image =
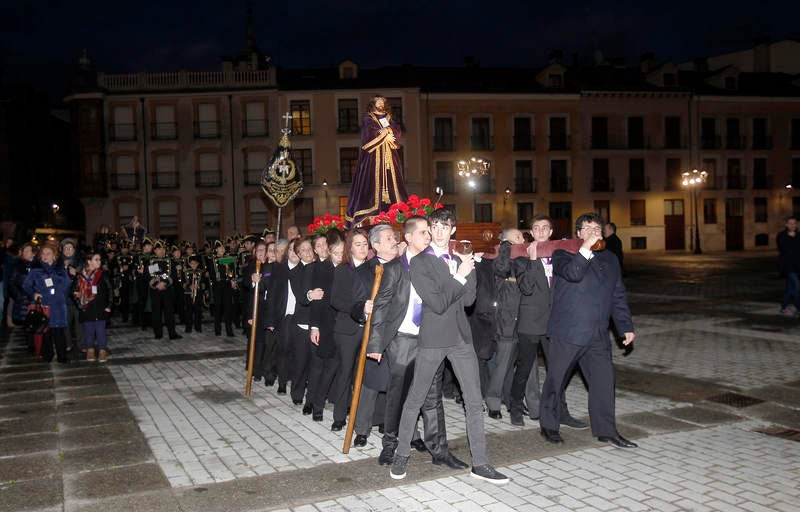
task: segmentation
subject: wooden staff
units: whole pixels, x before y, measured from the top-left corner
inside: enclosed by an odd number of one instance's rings
[[[366,316],[366,322],[360,348],[359,357],[356,368],[350,412],[350,420],[348,421],[344,440],[343,453],[347,454],[349,451],[357,414],[366,361],[367,347],[370,333],[372,312]],[[375,268],[375,275],[370,300],[374,300],[378,292],[382,278],[383,270],[383,266],[379,264]]]
[[[260,280],[259,281],[254,288],[253,295],[252,320],[248,358],[247,371],[247,377],[245,394],[249,398],[251,394],[255,348],[255,340],[257,329],[258,303],[259,286]],[[261,261],[256,260],[256,273],[260,274]]]

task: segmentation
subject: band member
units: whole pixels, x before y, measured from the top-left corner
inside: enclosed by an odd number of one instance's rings
[[[196,255],[190,255],[187,260],[187,266],[184,270],[183,281],[183,292],[182,297],[184,301],[185,321],[185,333],[191,333],[193,329],[197,332],[202,332],[202,314],[207,295],[210,285],[205,272],[200,267],[200,257]]]
[[[177,313],[180,323],[185,324],[186,320],[184,307],[185,303],[182,292],[184,283],[184,273],[186,266],[181,250],[177,245],[171,245],[170,250],[171,264],[173,269],[173,273],[175,277],[174,290],[175,288],[174,299],[174,311]]]
[[[238,289],[236,278],[235,258],[226,254],[224,244],[219,240],[215,240],[214,245],[215,255],[206,263],[209,272],[213,297],[214,329],[217,336],[221,335],[222,324],[224,320],[227,337],[233,337],[234,333],[232,323],[234,290]]]
[[[136,258],[135,281],[135,288],[137,297],[136,308],[136,318],[140,323],[142,330],[146,330],[152,323],[151,313],[147,311],[149,299],[149,278],[146,270],[150,263],[150,260],[153,256],[153,244],[150,238],[145,237],[142,241],[141,251]]]
[[[127,323],[130,315],[130,301],[131,290],[134,280],[134,269],[135,265],[133,256],[130,252],[130,243],[126,240],[122,240],[120,244],[120,253],[116,259],[116,268],[112,270],[120,288],[114,290],[115,295],[119,300],[119,310],[121,314],[123,322]]]
[[[249,279],[250,275],[244,271],[253,258],[253,253],[256,242],[261,241],[258,236],[250,234],[244,238],[236,256],[237,258],[237,277],[240,284],[239,290],[245,290],[250,288]],[[249,319],[252,312],[245,305],[250,299],[242,292],[240,298],[242,305],[240,308],[242,330],[245,336],[249,336],[249,327],[246,320]]]
[[[163,324],[165,321],[170,340],[181,339],[175,330],[174,301],[176,276],[172,264],[172,259],[166,256],[165,242],[159,240],[153,245],[154,257],[150,259],[147,269],[152,307],[152,322],[155,339],[161,339],[163,335]]]

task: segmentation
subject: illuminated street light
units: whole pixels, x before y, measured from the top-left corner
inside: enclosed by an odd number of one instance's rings
[[[485,176],[488,172],[490,167],[490,162],[481,158],[473,157],[467,160],[461,160],[457,163],[459,176],[466,178],[481,176]]]
[[[694,232],[695,236],[694,245],[694,254],[703,254],[700,246],[699,225],[699,219],[697,203],[697,199],[698,191],[707,180],[708,174],[706,171],[699,171],[694,168],[691,172],[687,171],[682,173],[682,185],[690,190],[692,194],[694,213]]]

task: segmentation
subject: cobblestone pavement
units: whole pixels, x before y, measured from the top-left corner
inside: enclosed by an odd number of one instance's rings
[[[156,341],[138,328],[116,325],[112,330],[112,356],[108,366],[77,364],[63,366],[32,363],[19,336],[0,336],[0,510],[227,510],[351,511],[356,510],[696,510],[798,510],[800,459],[800,319],[780,315],[777,302],[783,285],[774,270],[774,254],[749,253],[729,255],[626,257],[626,283],[637,329],[635,349],[629,356],[615,350],[614,360],[618,370],[617,415],[620,431],[641,445],[636,450],[619,450],[599,444],[588,431],[564,431],[566,445],[552,448],[538,436],[538,422],[527,420],[525,428],[486,418],[490,460],[513,481],[499,487],[432,465],[423,454],[413,454],[408,478],[399,485],[376,462],[381,439],[375,430],[364,447],[342,454],[343,432],[331,432],[331,409],[321,423],[312,422],[288,396],[254,383],[252,398],[244,397],[244,337],[224,338],[197,332],[176,341]],[[445,399],[447,432],[455,454],[469,461],[462,407]],[[580,378],[573,378],[566,395],[574,415],[587,417],[587,393]]]

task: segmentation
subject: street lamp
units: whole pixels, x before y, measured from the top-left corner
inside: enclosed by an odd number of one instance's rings
[[[694,232],[695,236],[694,245],[694,254],[703,254],[700,246],[699,225],[699,219],[697,203],[697,199],[698,191],[706,181],[708,174],[706,171],[699,171],[694,168],[691,172],[687,171],[682,173],[682,185],[690,190],[692,194],[694,213]]]
[[[472,189],[473,195],[473,219],[477,222],[477,196],[478,180],[488,174],[491,164],[488,160],[472,156],[470,158],[461,160],[457,162],[458,176],[467,180],[467,185]]]

